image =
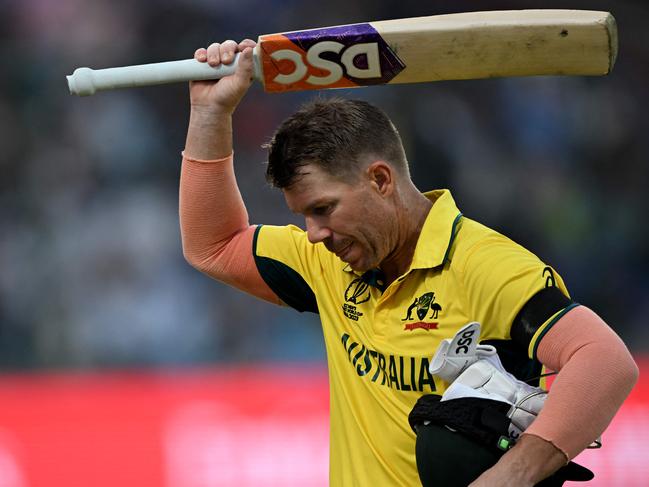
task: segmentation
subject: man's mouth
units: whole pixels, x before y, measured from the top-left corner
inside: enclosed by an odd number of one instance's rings
[[[353,242],[351,242],[345,246],[341,249],[335,252],[335,255],[342,260],[344,256],[348,251],[352,245]]]

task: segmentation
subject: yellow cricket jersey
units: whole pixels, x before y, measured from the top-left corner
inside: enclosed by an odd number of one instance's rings
[[[570,301],[564,283],[554,270],[529,251],[493,230],[462,216],[448,190],[436,190],[425,194],[434,203],[420,234],[410,269],[386,288],[379,269],[359,275],[321,244],[310,244],[304,231],[294,226],[259,226],[255,236],[253,250],[258,269],[266,282],[284,302],[298,310],[319,313],[327,351],[330,387],[330,486],[420,486],[415,459],[415,437],[407,418],[417,399],[424,394],[442,394],[447,384],[428,373],[429,363],[441,340],[452,337],[458,329],[473,320],[482,324],[481,341],[496,345],[505,367],[520,378],[538,376],[540,365],[535,359],[535,351],[540,338],[558,318],[575,304]]]

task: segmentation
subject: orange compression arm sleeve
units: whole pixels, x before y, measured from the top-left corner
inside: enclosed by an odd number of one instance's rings
[[[183,154],[180,182],[179,207],[181,233],[183,252],[186,259],[192,266],[211,277],[275,304],[281,304],[280,300],[263,280],[254,261],[252,245],[255,227],[248,224],[248,215],[236,183],[234,172],[232,155],[221,160],[207,161],[193,159]]]
[[[551,388],[542,411],[525,433],[538,436],[550,442],[559,449],[570,459],[574,458],[604,431],[637,381],[639,371],[625,344],[603,320],[587,307],[579,306],[566,313],[540,341],[537,355],[540,361],[549,368],[559,372]]]

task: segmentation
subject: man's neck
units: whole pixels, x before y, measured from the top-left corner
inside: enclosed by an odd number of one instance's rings
[[[379,266],[385,275],[386,282],[386,286],[405,273],[409,268],[412,262],[419,237],[424,224],[432,205],[431,201],[415,189],[415,191],[410,193],[410,197],[405,200],[398,211],[397,244],[392,253],[387,256]]]

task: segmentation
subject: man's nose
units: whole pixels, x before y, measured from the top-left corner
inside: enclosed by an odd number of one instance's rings
[[[325,226],[320,224],[316,219],[307,216],[306,221],[307,233],[308,239],[311,243],[315,244],[323,241],[332,235],[331,230]]]

